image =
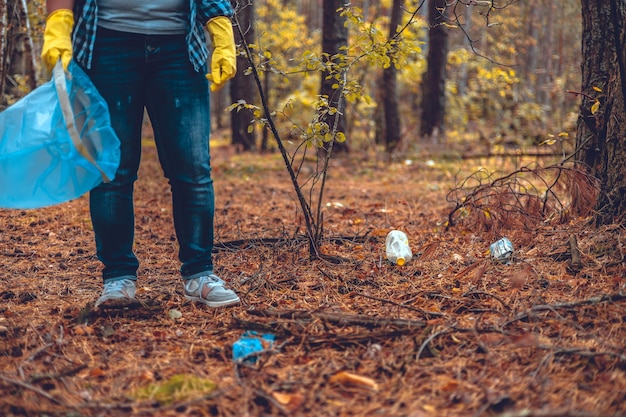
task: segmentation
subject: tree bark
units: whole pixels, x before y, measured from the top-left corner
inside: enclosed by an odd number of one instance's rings
[[[250,126],[253,117],[247,109],[239,111],[231,111],[232,144],[240,151],[251,151],[256,149],[256,137],[254,125]],[[245,56],[237,55],[237,72],[234,78],[230,82],[230,97],[232,104],[242,100],[248,103],[253,103],[257,101],[256,92],[256,85],[252,76],[246,75],[246,68],[248,68],[249,64]],[[244,35],[243,40],[237,28],[235,28],[235,40],[238,45],[244,42],[250,44],[254,43],[255,32],[254,27],[254,14],[253,1],[242,3],[236,11],[237,21]],[[238,2],[231,0],[234,8]]]
[[[380,92],[384,114],[385,138],[384,137],[385,148],[387,152],[393,151],[401,141],[401,125],[397,93],[397,69],[393,61],[391,65],[383,70],[380,88]],[[402,12],[404,4],[404,0],[394,0],[392,6],[389,33],[389,38],[392,43],[392,49],[389,54],[393,60],[394,49],[393,44],[397,35],[397,29],[401,22]]]
[[[0,111],[6,107],[5,92],[5,85],[7,73],[7,63],[8,55],[7,51],[8,45],[8,37],[7,0],[0,0]]]
[[[344,0],[323,0],[323,24],[322,47],[322,52],[328,54],[331,60],[333,56],[344,53],[340,48],[347,47],[348,37],[348,32],[345,24],[345,19],[338,14],[336,10],[344,5]],[[340,91],[331,87],[337,82],[333,77],[328,77],[329,73],[325,71],[321,77],[320,95],[328,97],[329,105],[338,109],[338,111],[332,115],[328,115],[324,121],[328,124],[331,130],[336,126],[336,133],[346,133],[346,125],[345,102],[340,99]],[[346,142],[342,143],[336,142],[333,145],[333,152],[348,152],[349,149]]]
[[[28,3],[24,0],[14,0],[10,2],[3,0],[0,6],[2,17],[0,25],[2,35],[1,49],[0,92],[3,93],[1,107],[6,105],[4,94],[17,98],[26,95],[20,85],[11,78],[16,74],[25,75],[24,82],[30,91],[37,87],[37,78],[33,48],[32,32],[29,18]]]
[[[423,80],[423,92],[421,110],[422,108],[420,131],[422,137],[433,137],[443,132],[444,128],[446,68],[448,47],[448,32],[444,24],[445,20],[444,15],[446,8],[446,0],[428,0],[428,10],[430,29],[429,34],[427,64],[427,70]]]
[[[625,38],[626,0],[582,0],[583,29],[582,34],[582,82],[581,95],[582,99],[577,128],[577,148],[579,152],[576,157],[577,163],[589,168],[591,174],[598,178],[601,185],[595,209],[595,223],[599,225],[619,222],[623,224],[626,219],[626,143],[625,76],[624,52]]]

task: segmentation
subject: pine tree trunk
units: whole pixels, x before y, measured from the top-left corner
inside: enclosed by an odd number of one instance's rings
[[[0,110],[2,110],[6,105],[4,96],[5,80],[6,79],[5,62],[7,56],[6,52],[7,38],[7,0],[0,0]]]
[[[340,53],[344,53],[341,48],[347,46],[348,38],[348,31],[344,24],[346,19],[340,16],[337,10],[344,5],[344,0],[323,0],[323,22],[322,51],[332,57]],[[328,79],[328,73],[324,71],[321,78],[320,95],[328,97],[329,105],[336,108],[339,111],[332,115],[327,116],[325,122],[329,124],[331,131],[336,124],[336,132],[346,133],[346,125],[345,102],[339,98],[339,90],[331,88],[337,81],[333,79]],[[342,143],[336,142],[333,145],[333,152],[348,152],[349,149],[346,142]]]
[[[380,92],[384,114],[385,136],[385,147],[387,152],[393,151],[401,141],[401,123],[400,119],[397,92],[397,71],[396,67],[393,63],[388,67],[383,70],[382,78],[380,88]],[[389,38],[393,39],[396,34],[397,28],[401,22],[402,13],[404,4],[404,0],[394,0],[391,13],[390,23]]]
[[[577,157],[577,163],[589,168],[591,174],[598,178],[601,184],[595,210],[595,221],[597,225],[625,222],[626,218],[626,132],[625,87],[626,67],[624,60],[626,0],[582,0],[583,29],[582,34],[582,100],[577,129],[577,149],[581,150]]]
[[[257,91],[253,76],[245,75],[245,71],[250,64],[244,56],[237,56],[237,72],[234,78],[230,80],[230,97],[232,104],[242,100],[248,103],[252,103],[257,102],[256,91]],[[241,151],[250,151],[256,149],[256,137],[254,127],[250,128],[250,122],[253,117],[246,109],[238,112],[233,110],[231,114],[232,144]],[[242,30],[245,39],[242,39],[238,29],[235,26],[235,40],[238,45],[244,42],[251,44],[255,42],[254,38],[255,36],[253,14],[254,16],[253,2],[247,2],[237,9],[237,20]],[[236,2],[232,1],[234,7]]]
[[[445,98],[446,65],[448,46],[448,35],[447,28],[443,24],[445,20],[442,14],[446,8],[446,0],[428,0],[430,26],[428,46],[427,69],[422,83],[423,93],[421,109],[422,109],[420,131],[422,137],[434,137],[443,132],[444,128]]]

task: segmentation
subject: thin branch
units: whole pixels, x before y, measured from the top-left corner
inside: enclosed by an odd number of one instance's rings
[[[19,386],[34,392],[47,399],[59,405],[66,405],[60,400],[46,392],[30,384],[14,379],[5,376],[0,374],[0,379],[8,383]]]
[[[592,297],[588,299],[573,302],[550,304],[546,304],[536,305],[525,311],[519,314],[514,318],[503,325],[503,328],[514,322],[528,317],[533,313],[544,311],[554,311],[562,309],[570,309],[586,305],[595,305],[608,302],[616,302],[626,300],[626,294],[621,292],[613,294],[605,294]]]

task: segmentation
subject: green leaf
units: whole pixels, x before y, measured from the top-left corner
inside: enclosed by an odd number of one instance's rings
[[[201,378],[194,375],[184,374],[178,374],[173,376],[169,379],[160,383],[152,383],[145,387],[140,388],[132,395],[137,399],[147,399],[156,401],[163,404],[171,404],[177,401],[192,398],[199,398],[212,392],[217,388],[217,384],[207,379]]]

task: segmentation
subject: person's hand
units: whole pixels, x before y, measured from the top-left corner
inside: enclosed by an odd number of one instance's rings
[[[44,36],[44,42],[41,55],[43,63],[50,72],[59,59],[61,59],[64,70],[67,70],[70,61],[72,57],[72,48],[71,35],[74,22],[73,12],[68,9],[59,9],[50,13],[46,21]]]
[[[223,87],[226,82],[235,76],[236,72],[236,48],[234,39],[232,23],[228,17],[220,16],[207,21],[207,29],[210,35],[213,48],[210,69],[210,73],[206,75],[207,79],[211,82],[210,91],[216,91]]]

